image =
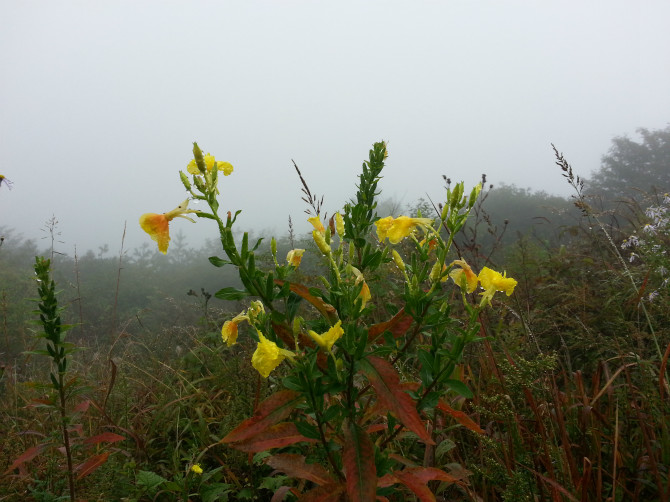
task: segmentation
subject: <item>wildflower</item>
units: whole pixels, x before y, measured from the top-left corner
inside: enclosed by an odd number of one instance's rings
[[[284,349],[280,349],[275,343],[267,339],[258,330],[259,342],[255,351],[252,357],[252,366],[265,378],[287,357],[291,358],[295,355],[291,352]]]
[[[516,279],[506,277],[506,273],[501,274],[485,266],[479,273],[478,279],[483,289],[481,304],[483,306],[489,303],[496,291],[500,291],[505,292],[509,296],[511,295],[517,283]]]
[[[315,216],[308,218],[308,221],[314,226],[315,230],[322,234],[325,234],[325,228],[323,224],[318,216]]]
[[[249,317],[249,322],[254,325],[256,324],[262,314],[265,314],[265,310],[263,304],[260,300],[256,300],[251,302],[249,307],[247,313]]]
[[[378,238],[381,241],[388,237],[390,243],[396,244],[408,237],[417,226],[429,226],[433,221],[428,218],[413,218],[405,216],[394,218],[389,216],[381,219],[376,222]]]
[[[288,264],[297,269],[301,262],[305,249],[294,249],[288,252],[286,260]]]
[[[215,165],[218,171],[223,172],[224,176],[229,176],[233,171],[233,166],[228,162],[216,161],[214,156],[213,156],[208,153],[204,156],[205,165],[208,172],[211,172]],[[197,166],[195,159],[192,159],[187,166],[187,171],[191,174],[197,175],[201,174]]]
[[[249,321],[249,317],[244,311],[232,319],[225,322],[224,323],[221,330],[222,339],[229,347],[235,344],[237,339],[238,333],[238,324],[244,320]]]
[[[462,288],[465,284],[467,293],[472,293],[477,287],[479,280],[476,274],[472,270],[470,266],[463,260],[454,260],[450,266],[458,265],[460,268],[452,270],[449,275],[457,285]]]
[[[174,209],[168,212],[162,214],[146,213],[140,217],[139,222],[142,229],[150,235],[152,239],[158,243],[158,248],[161,253],[166,254],[170,240],[169,231],[169,222],[173,219],[177,217],[185,218],[192,222],[196,222],[185,214],[196,213],[200,211],[187,209],[189,200],[187,199]]]
[[[369,287],[365,281],[363,276],[361,272],[355,267],[351,266],[351,270],[356,278],[355,282],[356,286],[362,282],[362,287],[360,292],[358,296],[362,300],[362,304],[361,308],[364,308],[367,302],[367,301],[371,299],[371,293]]]
[[[326,332],[320,335],[315,332],[311,330],[308,331],[309,336],[316,342],[319,347],[330,353],[335,342],[342,336],[344,332],[341,326],[341,321],[339,321]]]
[[[1,186],[3,182],[8,188],[9,189],[11,190],[13,183],[3,175],[0,174],[0,186]]]
[[[190,470],[194,473],[199,475],[203,474],[203,470],[200,464],[194,464],[191,468]]]

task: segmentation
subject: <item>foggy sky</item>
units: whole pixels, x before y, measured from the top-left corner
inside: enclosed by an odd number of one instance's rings
[[[215,157],[234,164],[234,175],[221,179],[221,210],[242,210],[237,229],[271,229],[284,236],[290,214],[299,231],[307,231],[299,182],[290,161],[294,158],[314,193],[325,195],[324,208],[330,215],[354,195],[356,178],[373,142],[387,139],[390,157],[381,184],[383,196],[407,204],[428,194],[435,200],[443,200],[442,173],[471,187],[485,172],[492,183],[510,183],[565,196],[571,192],[554,163],[550,142],[555,143],[582,177],[596,169],[615,135],[635,136],[636,127],[663,128],[670,122],[670,29],[670,1],[580,1],[311,1],[30,1],[0,0],[0,172],[15,183],[12,191],[0,187],[0,226],[8,226],[46,248],[41,229],[52,214],[59,220],[60,250],[72,256],[75,244],[79,253],[106,243],[117,254],[126,221],[126,248],[152,242],[137,224],[141,213],[170,211],[186,197],[177,172],[190,161],[193,140]],[[195,248],[207,237],[217,238],[215,226],[206,219],[195,224],[179,219],[172,223],[172,232],[184,231]]]

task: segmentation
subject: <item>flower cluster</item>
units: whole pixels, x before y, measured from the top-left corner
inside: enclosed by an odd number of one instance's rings
[[[641,261],[648,265],[660,280],[660,286],[652,290],[647,296],[648,301],[652,301],[659,295],[661,290],[670,284],[670,258],[667,251],[670,240],[670,194],[665,193],[662,198],[660,204],[648,207],[644,212],[649,221],[642,227],[640,235],[635,232],[621,242],[621,248],[630,251],[629,262]]]

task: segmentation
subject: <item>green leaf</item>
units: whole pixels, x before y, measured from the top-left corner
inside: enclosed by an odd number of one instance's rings
[[[167,482],[168,480],[153,472],[149,471],[140,471],[137,476],[136,483],[141,486],[145,487],[149,489],[155,489],[160,485]]]
[[[474,396],[471,390],[462,382],[458,380],[450,379],[443,381],[449,388],[457,393],[462,396],[469,399],[473,398]]]
[[[231,287],[227,287],[220,290],[214,294],[215,297],[224,300],[233,301],[237,301],[242,299],[249,295],[248,291],[243,290],[239,290],[235,288]]]
[[[209,262],[216,267],[222,267],[228,264],[232,264],[232,262],[227,260],[225,260],[215,256],[213,256],[208,258]]]
[[[316,426],[303,422],[297,422],[296,425],[297,428],[300,433],[307,438],[316,440],[320,439],[320,434]]]

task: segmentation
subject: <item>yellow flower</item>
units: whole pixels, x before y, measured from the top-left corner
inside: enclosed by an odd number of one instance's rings
[[[256,300],[251,302],[249,307],[247,311],[248,321],[255,326],[258,322],[261,315],[265,314],[264,304],[260,300]]]
[[[413,218],[405,216],[394,218],[389,216],[381,219],[376,222],[377,228],[377,232],[380,242],[388,237],[390,243],[396,244],[408,237],[417,226],[429,226],[433,221],[428,218]]]
[[[512,293],[517,283],[515,279],[506,277],[506,273],[501,274],[485,266],[479,273],[478,279],[483,289],[481,304],[483,306],[489,303],[496,291],[505,292],[509,297]]]
[[[169,222],[173,219],[177,217],[185,218],[192,222],[196,222],[192,219],[184,214],[197,213],[200,211],[187,209],[189,200],[187,199],[173,210],[163,214],[145,213],[140,217],[139,222],[142,229],[150,235],[152,239],[158,243],[158,248],[161,253],[166,254],[170,240],[169,231]]]
[[[371,299],[371,293],[369,288],[363,277],[362,273],[355,267],[351,266],[351,270],[353,274],[354,274],[356,278],[355,283],[357,285],[362,282],[363,283],[362,288],[358,296],[358,297],[362,299],[362,304],[361,309],[365,307],[367,301]]]
[[[387,217],[379,219],[375,224],[377,228],[377,233],[380,243],[387,237],[388,231],[393,224],[394,218],[391,216],[387,216]]]
[[[204,157],[206,168],[208,172],[211,172],[215,165],[218,171],[221,171],[226,176],[230,175],[233,171],[233,165],[227,162],[216,161],[214,156],[208,153]],[[187,166],[187,171],[191,174],[197,175],[201,174],[197,166],[195,159],[192,159]]]
[[[320,335],[315,332],[311,330],[308,331],[309,336],[316,342],[319,347],[330,353],[335,342],[342,336],[344,332],[341,326],[341,321],[339,321],[325,333]]]
[[[275,343],[266,339],[258,330],[259,342],[255,351],[252,357],[252,366],[265,378],[287,357],[294,357],[293,353],[284,349],[280,349]]]
[[[325,234],[325,228],[323,224],[318,216],[314,216],[309,218],[308,217],[308,221],[314,226],[315,230],[321,233],[321,234]]]
[[[203,474],[203,470],[200,464],[195,464],[191,467],[191,471],[196,474],[200,475]]]
[[[243,312],[232,319],[225,322],[224,323],[221,330],[222,339],[229,347],[236,343],[237,338],[238,334],[238,324],[244,320],[249,321],[249,317]]]
[[[454,260],[450,266],[458,265],[460,268],[451,270],[449,275],[458,286],[463,287],[463,276],[465,279],[466,291],[471,294],[477,287],[479,280],[476,274],[472,270],[470,266],[463,260]]]
[[[305,249],[294,249],[289,251],[286,259],[288,264],[296,268],[300,265]]]

